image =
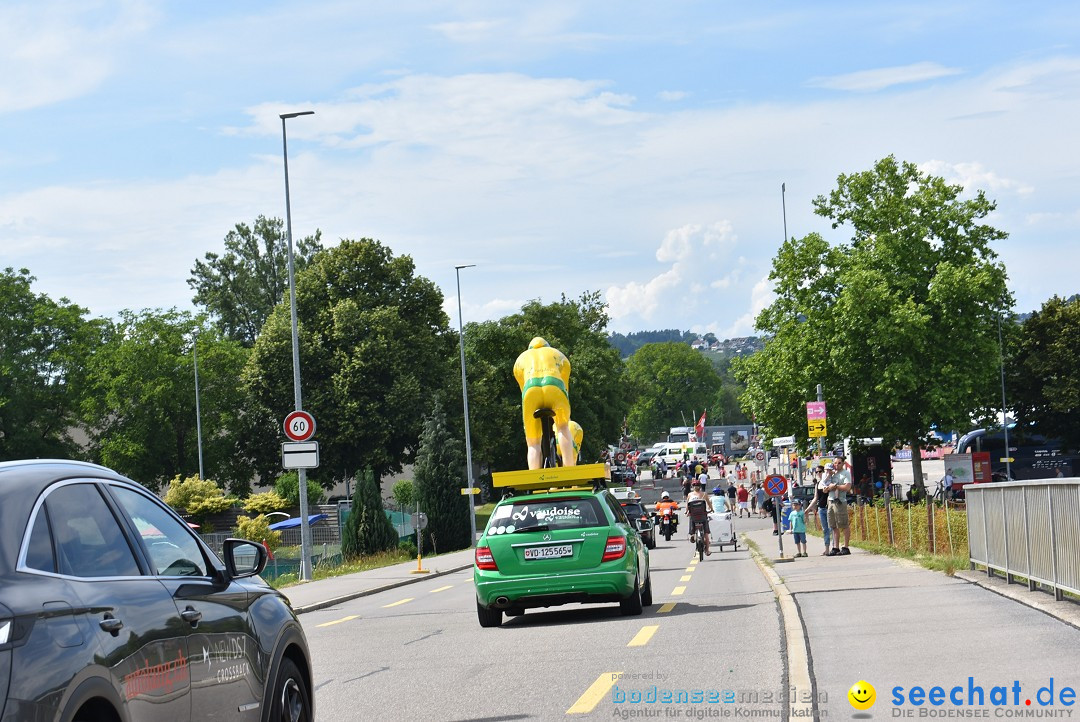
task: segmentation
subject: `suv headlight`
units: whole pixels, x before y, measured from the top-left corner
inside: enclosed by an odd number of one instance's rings
[[[0,621],[0,645],[6,644],[9,640],[11,636],[11,629],[12,625],[10,620]]]

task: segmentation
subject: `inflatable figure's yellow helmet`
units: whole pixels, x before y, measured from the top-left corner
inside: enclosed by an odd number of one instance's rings
[[[549,346],[550,344],[542,337],[537,336],[532,339],[529,344],[529,348],[532,349]]]

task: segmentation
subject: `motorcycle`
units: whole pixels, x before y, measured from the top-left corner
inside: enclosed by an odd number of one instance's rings
[[[666,508],[661,513],[653,514],[656,518],[656,525],[659,533],[663,535],[666,541],[670,541],[672,535],[676,532],[678,524],[678,515],[670,508]]]

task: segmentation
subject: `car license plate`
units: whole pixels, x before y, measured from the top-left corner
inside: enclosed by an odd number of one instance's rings
[[[566,545],[558,545],[535,547],[528,547],[524,549],[524,560],[550,559],[573,556],[573,546],[568,544]]]

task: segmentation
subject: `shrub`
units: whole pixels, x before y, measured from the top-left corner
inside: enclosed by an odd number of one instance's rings
[[[208,516],[231,508],[237,501],[234,497],[226,496],[224,491],[213,480],[203,480],[197,474],[182,480],[178,474],[171,482],[164,498],[167,504],[192,516],[197,522]]]
[[[260,514],[254,517],[238,516],[234,533],[237,537],[258,542],[265,542],[271,550],[277,549],[281,543],[281,532],[269,530],[270,522],[264,515]]]
[[[271,512],[284,510],[290,507],[289,501],[275,491],[267,491],[267,492],[251,495],[243,502],[242,507],[246,511],[258,514],[266,514]]]
[[[417,546],[412,539],[407,539],[399,542],[399,550],[407,554],[411,557],[416,557],[418,553]]]
[[[343,531],[342,552],[345,560],[395,549],[398,543],[398,536],[384,510],[381,497],[372,470],[367,469],[362,474],[358,474],[356,488],[351,509]]]
[[[287,507],[299,507],[299,476],[297,471],[290,471],[279,476],[276,481],[274,491],[279,495],[287,500]],[[307,487],[308,505],[321,504],[325,495],[322,487],[316,481],[309,477],[307,481]]]

